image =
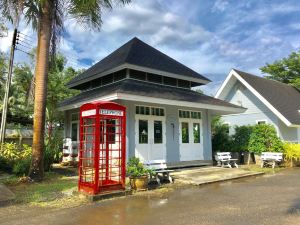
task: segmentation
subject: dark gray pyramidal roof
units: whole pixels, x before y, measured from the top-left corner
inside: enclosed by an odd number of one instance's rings
[[[250,85],[264,98],[278,111],[293,125],[300,125],[300,91],[296,88],[290,85],[260,77],[244,72],[234,69],[246,82]]]
[[[75,104],[82,104],[82,102],[99,98],[115,93],[122,94],[129,94],[139,96],[151,97],[171,100],[184,101],[194,103],[200,103],[210,105],[220,106],[234,108],[243,110],[244,108],[241,107],[203,94],[192,90],[155,84],[147,82],[130,79],[124,79],[124,80],[117,82],[111,84],[86,91],[84,91],[77,95],[63,101],[59,105],[59,107],[63,107],[68,106]]]
[[[174,74],[176,74],[192,78],[196,78],[200,80],[206,81],[207,84],[210,80],[191,69],[180,63],[168,56],[142,41],[135,37],[112,53],[88,69],[84,72],[73,79],[67,84],[69,87],[73,87],[85,80],[91,80],[93,76],[98,75],[104,72],[126,63],[139,66],[162,71]]]

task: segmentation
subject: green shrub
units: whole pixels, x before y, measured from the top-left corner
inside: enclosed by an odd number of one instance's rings
[[[31,162],[31,157],[28,157],[22,160],[19,160],[14,163],[12,170],[13,173],[18,176],[25,176],[27,175],[30,168]]]
[[[283,148],[284,155],[287,160],[291,163],[291,166],[293,166],[293,161],[295,161],[300,160],[300,144],[284,143]]]
[[[131,157],[128,162],[127,165],[127,174],[131,176],[132,177],[138,177],[150,174],[153,172],[151,169],[148,169],[144,167],[143,163],[141,163],[139,158],[135,157]]]
[[[273,125],[265,124],[258,124],[253,127],[253,131],[250,136],[249,144],[248,148],[250,152],[253,152],[257,154],[261,154],[263,152],[281,152],[283,149],[283,144],[279,137],[278,137],[275,129]]]
[[[15,173],[16,175],[20,175],[27,174],[29,170],[30,163],[32,151],[32,149],[30,146],[23,144],[25,145],[19,146],[18,144],[14,143],[4,143],[0,151],[0,168],[6,171]]]
[[[241,151],[248,151],[250,136],[251,135],[253,130],[253,126],[249,125],[245,125],[243,126],[235,126],[235,133],[232,137],[232,150],[240,152]]]
[[[213,151],[231,151],[232,141],[228,131],[229,131],[229,127],[227,124],[223,124],[222,121],[218,120],[217,121],[213,121],[212,126],[212,147]]]

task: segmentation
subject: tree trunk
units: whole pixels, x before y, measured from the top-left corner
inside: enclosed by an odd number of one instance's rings
[[[32,159],[29,173],[29,177],[34,180],[39,181],[43,179],[44,171],[44,151],[45,117],[46,102],[47,88],[47,84],[49,64],[49,53],[50,43],[52,28],[52,7],[51,0],[45,0],[42,4],[39,18],[38,31],[38,38],[37,55],[35,73],[35,81],[34,104],[34,110],[33,133],[33,138]]]

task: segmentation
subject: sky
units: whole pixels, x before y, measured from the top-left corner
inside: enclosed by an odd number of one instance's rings
[[[247,0],[132,0],[132,3],[124,7],[117,6],[112,10],[103,11],[103,24],[101,30],[96,32],[81,26],[71,19],[65,19],[65,32],[60,42],[59,49],[68,59],[68,64],[77,68],[87,68],[100,60],[134,37],[138,38],[210,79],[211,83],[202,87],[205,93],[213,96],[232,68],[262,76],[259,68],[287,56],[293,51],[298,51],[300,46],[300,0],[294,0]],[[9,50],[12,31],[10,31],[7,38],[0,39],[0,50],[5,52]],[[20,31],[35,40],[36,35],[26,24],[20,23]],[[19,52],[15,56],[18,62],[26,61],[26,54]],[[36,42],[32,41],[32,46]]]

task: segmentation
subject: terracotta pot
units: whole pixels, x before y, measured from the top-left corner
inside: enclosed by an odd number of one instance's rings
[[[130,185],[133,190],[138,190],[136,191],[143,190],[147,190],[148,188],[148,176],[146,175],[138,177],[130,177]]]

